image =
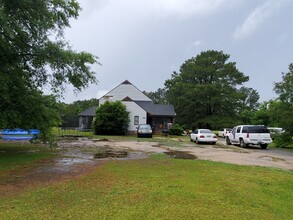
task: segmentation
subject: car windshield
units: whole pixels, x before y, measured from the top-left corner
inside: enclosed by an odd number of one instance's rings
[[[151,129],[150,125],[141,125],[140,124],[139,129],[149,129],[150,130]]]
[[[200,130],[200,133],[209,134],[213,133],[209,130],[205,129],[204,130]]]

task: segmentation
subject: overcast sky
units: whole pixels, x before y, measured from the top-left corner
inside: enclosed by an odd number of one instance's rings
[[[205,50],[220,50],[230,55],[229,61],[235,62],[238,69],[250,78],[249,82],[244,85],[255,89],[260,93],[260,101],[265,101],[276,97],[273,91],[273,83],[282,80],[281,72],[288,72],[288,65],[293,62],[293,0],[78,0],[82,9],[79,18],[71,21],[71,28],[66,30],[65,36],[74,50],[79,51],[87,51],[99,57],[99,61],[102,65],[96,65],[92,68],[97,74],[98,84],[91,86],[76,96],[69,86],[62,101],[69,103],[74,101],[95,98],[99,98],[107,92],[127,79],[142,91],[155,91],[159,88],[163,88],[165,80],[170,79],[173,71],[178,71],[180,66],[187,60]]]

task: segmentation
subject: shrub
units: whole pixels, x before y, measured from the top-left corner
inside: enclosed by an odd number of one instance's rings
[[[113,102],[106,101],[105,103],[101,105],[96,109],[95,116],[93,122],[93,129],[95,134],[106,135],[125,135],[127,131],[129,120],[129,112],[127,112],[125,104],[124,106],[121,101],[117,101]]]
[[[275,137],[274,142],[276,146],[276,147],[287,148],[285,147],[289,148],[293,148],[293,139],[292,135],[288,132],[285,131],[284,133],[280,134]]]
[[[174,125],[170,128],[169,133],[171,135],[176,135],[181,136],[183,134],[183,130],[184,130],[180,125],[176,124]]]

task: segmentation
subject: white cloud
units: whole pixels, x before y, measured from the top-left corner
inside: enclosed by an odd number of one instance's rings
[[[237,27],[233,34],[233,38],[236,40],[242,40],[246,38],[252,34],[259,29],[261,25],[275,13],[281,6],[285,4],[289,0],[268,0],[263,4],[253,10],[248,16],[242,25]]]
[[[224,6],[227,1],[228,0],[155,0],[153,4],[156,10],[163,14],[164,15],[175,15],[180,16],[187,17],[194,14],[202,14],[209,13],[217,9],[222,6]]]
[[[194,42],[193,43],[192,45],[194,45],[192,46],[196,48],[200,46],[202,43],[200,40],[198,40]]]
[[[194,52],[194,51],[198,49],[203,43],[199,40],[197,40],[195,41],[190,44],[188,44],[185,51],[188,53],[192,52],[193,54]]]

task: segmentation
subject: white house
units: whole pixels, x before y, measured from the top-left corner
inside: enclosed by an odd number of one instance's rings
[[[150,124],[156,132],[163,131],[161,130],[165,129],[174,122],[175,111],[173,105],[154,104],[152,100],[148,97],[135,86],[127,80],[126,80],[120,84],[99,99],[99,106],[107,101],[121,101],[126,107],[129,114],[130,123],[129,121],[128,133],[136,132],[136,127],[140,124]],[[96,106],[86,110],[79,114],[80,118],[80,124],[79,122],[81,128],[88,128],[92,121],[95,112]]]

